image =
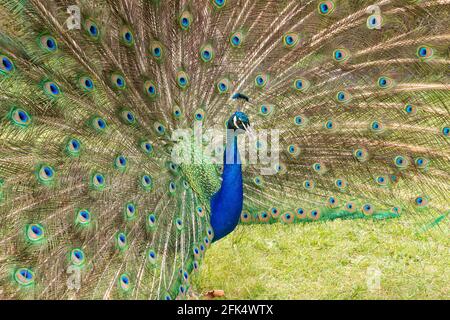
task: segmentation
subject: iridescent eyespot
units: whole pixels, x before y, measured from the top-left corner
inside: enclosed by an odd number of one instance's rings
[[[18,285],[25,287],[33,284],[35,280],[35,276],[34,272],[30,269],[26,268],[18,268],[14,273],[14,279]]]
[[[394,158],[394,163],[398,168],[402,169],[406,168],[409,164],[409,160],[403,156],[399,155]]]
[[[283,45],[287,48],[291,49],[295,47],[298,44],[299,40],[299,35],[295,33],[291,32],[289,32],[282,36]]]
[[[174,105],[172,113],[175,118],[178,119],[182,116],[182,112],[180,108],[181,107],[175,106]]]
[[[10,111],[8,115],[9,120],[10,118],[11,123],[15,125],[23,128],[28,127],[31,123],[31,117],[24,109],[18,108],[13,107]]]
[[[214,50],[210,44],[205,44],[200,50],[200,56],[203,62],[210,62],[213,60],[214,56]]]
[[[389,180],[388,179],[386,176],[379,176],[375,178],[376,183],[381,186],[387,186]]]
[[[307,211],[305,209],[301,208],[297,208],[296,213],[297,218],[300,219],[305,219],[307,216]]]
[[[336,187],[338,187],[340,189],[345,189],[347,187],[348,183],[345,179],[339,178],[341,179],[336,179],[335,182]]]
[[[416,55],[417,55],[419,59],[425,60],[430,59],[433,55],[433,50],[431,47],[425,46],[421,46],[417,48]]]
[[[314,189],[315,185],[314,181],[310,180],[306,180],[303,182],[303,186],[306,190],[310,191]]]
[[[205,216],[204,215],[204,210],[201,206],[197,206],[196,209],[196,213],[201,217]]]
[[[314,163],[313,166],[312,165],[314,171],[320,174],[321,174],[325,173],[326,169],[325,165],[323,163],[317,162],[318,163]]]
[[[263,178],[260,176],[256,176],[253,180],[253,181],[256,186],[262,186],[263,184]]]
[[[370,204],[364,204],[362,207],[362,212],[367,215],[371,215],[374,211],[374,207]]]
[[[74,248],[76,249],[72,249],[70,255],[70,260],[73,265],[78,266],[82,266],[85,262],[85,255],[83,250],[79,248]]]
[[[203,121],[205,116],[205,112],[204,110],[200,108],[195,111],[194,118],[197,121]]]
[[[330,130],[335,130],[337,128],[337,124],[332,120],[327,120],[329,121],[326,121],[324,125],[325,129],[329,130],[332,131]]]
[[[333,208],[337,206],[338,204],[337,199],[335,197],[331,196],[329,198],[328,196],[327,203],[328,206]]]
[[[39,38],[39,44],[41,48],[45,51],[49,52],[53,52],[57,51],[58,47],[57,43],[54,37],[53,37],[49,35],[44,35]]]
[[[378,87],[382,88],[383,89],[392,88],[394,84],[394,80],[390,78],[385,76],[382,76],[378,78],[377,83]]]
[[[417,107],[410,104],[407,104],[404,108],[405,113],[409,115],[416,115],[417,113]]]
[[[342,62],[348,60],[348,59],[350,56],[350,55],[348,50],[344,48],[340,48],[333,51],[333,58],[335,61]]]
[[[346,103],[350,101],[351,99],[351,94],[346,91],[339,91],[336,95],[336,100],[340,103]]]
[[[273,105],[269,104],[265,104],[261,105],[259,110],[261,115],[266,116],[272,114],[272,113],[274,109]]]
[[[366,23],[367,28],[371,30],[376,29],[381,29],[381,27],[383,20],[382,16],[378,14],[375,14],[371,15],[367,18]]]
[[[153,147],[149,140],[144,140],[140,143],[140,147],[141,149],[145,154],[150,155],[152,153],[153,149]]]
[[[349,202],[345,205],[346,211],[347,211],[351,213],[352,213],[356,211],[356,206],[353,202]]]
[[[300,149],[297,144],[290,144],[292,145],[288,145],[287,150],[287,151],[291,156],[296,157],[300,154]]]
[[[118,155],[114,160],[114,164],[115,168],[119,170],[120,172],[124,172],[127,166],[127,161],[126,157],[122,155]]]
[[[78,225],[85,226],[89,225],[92,219],[91,217],[91,213],[86,209],[78,209],[76,213],[75,223]]]
[[[391,208],[391,212],[395,214],[401,214],[402,209],[401,208],[401,207],[396,206]]]
[[[146,95],[150,98],[155,98],[157,95],[157,89],[156,85],[153,81],[149,80],[146,80],[144,83],[143,88]]]
[[[250,221],[251,221],[251,216],[249,212],[245,211],[244,210],[241,214],[240,219],[241,217],[241,222],[246,223]]]
[[[419,207],[423,207],[428,205],[428,198],[424,196],[420,196],[422,195],[418,196],[414,199],[415,206],[416,204]]]
[[[134,43],[134,38],[133,33],[129,27],[127,26],[123,26],[121,29],[120,33],[121,41],[124,45],[128,46],[132,46]]]
[[[226,0],[211,0],[215,7],[219,9],[223,8],[226,4]]]
[[[147,256],[150,263],[154,265],[156,263],[156,259],[157,257],[156,253],[153,249],[149,249],[148,252]]]
[[[238,31],[233,33],[232,33],[230,37],[230,42],[232,46],[236,48],[241,46],[243,41],[243,36],[242,32]]]
[[[121,112],[121,116],[124,123],[127,124],[131,125],[136,123],[136,119],[134,113],[132,111],[128,110],[124,110]]]
[[[170,181],[168,185],[169,192],[172,194],[174,194],[176,191],[177,186],[175,182],[174,181]]]
[[[281,221],[284,223],[289,223],[287,224],[294,222],[295,215],[290,212],[285,212],[281,217]]]
[[[274,172],[277,174],[285,174],[287,172],[287,168],[286,167],[283,163],[279,162],[280,163],[275,163],[273,167],[274,168]]]
[[[154,228],[156,225],[156,217],[154,213],[149,213],[147,217],[147,224],[150,229],[154,229]]]
[[[93,173],[91,176],[90,183],[92,188],[98,191],[103,191],[106,186],[106,180],[104,175],[100,173]]]
[[[130,221],[135,219],[137,215],[137,210],[136,205],[132,202],[127,202],[124,206],[123,208],[123,212],[126,220]]]
[[[321,1],[318,6],[318,10],[319,14],[323,15],[327,15],[331,14],[334,10],[335,9],[335,5],[333,1]]]
[[[269,78],[267,74],[258,74],[255,78],[255,83],[256,87],[260,88],[264,88],[267,85],[268,81]]]
[[[208,227],[207,232],[207,236],[211,241],[214,237],[214,232],[212,228],[210,227]]]
[[[110,78],[113,88],[117,89],[122,90],[126,88],[126,82],[123,76],[117,73],[113,73]]]
[[[162,61],[160,60],[162,59],[164,54],[164,50],[162,44],[158,41],[152,41],[150,45],[150,51],[154,59],[158,61]]]
[[[125,233],[121,232],[120,232],[116,234],[116,244],[119,250],[123,250],[127,248],[127,237]]]
[[[100,31],[97,24],[92,20],[91,19],[87,19],[84,24],[84,29],[88,36],[95,40],[97,40],[98,39],[100,35]]]
[[[449,137],[450,135],[450,127],[447,126],[442,129],[442,133],[445,137]]]
[[[94,83],[91,77],[87,76],[81,76],[78,82],[79,86],[83,91],[90,92],[94,89]]]
[[[75,138],[69,138],[67,142],[65,148],[67,154],[72,157],[78,157],[81,151],[81,141]]]
[[[259,221],[264,222],[268,222],[270,219],[270,215],[266,212],[264,211],[258,214]]]
[[[270,209],[270,211],[272,218],[276,219],[277,218],[279,217],[280,213],[280,211],[275,207],[274,207]]]
[[[106,122],[103,118],[99,117],[93,117],[91,121],[91,125],[96,131],[101,132],[105,131],[107,127],[107,123]]]
[[[318,209],[313,209],[309,211],[309,217],[314,220],[318,220],[320,218],[321,214],[320,210]]]
[[[356,149],[353,154],[358,161],[363,162],[367,160],[369,155],[368,151],[366,149],[360,148],[358,149]]]
[[[179,19],[179,23],[182,30],[188,30],[191,26],[193,18],[192,14],[188,11],[184,11],[180,16]]]
[[[304,127],[308,123],[308,119],[304,116],[302,115],[298,115],[294,117],[294,124],[300,127]]]
[[[45,231],[42,225],[38,224],[31,224],[27,226],[26,231],[26,235],[28,240],[33,243],[37,243],[42,241],[44,239],[45,235]]]
[[[384,131],[384,126],[382,122],[380,121],[374,121],[370,123],[370,130],[375,133],[380,133]]]
[[[216,86],[218,93],[223,94],[229,92],[230,86],[230,81],[228,78],[224,78],[220,80],[219,80]]]
[[[427,158],[421,157],[419,157],[415,159],[415,165],[420,169],[425,169],[427,168],[429,164],[429,160]]]
[[[50,97],[52,98],[56,98],[60,95],[61,91],[57,83],[50,81],[46,81],[48,82],[44,82],[43,87],[44,92]]]
[[[177,74],[176,81],[177,79],[177,85],[182,89],[184,89],[188,87],[189,83],[189,77],[186,72],[182,71],[179,71]]]
[[[301,92],[305,91],[310,87],[310,83],[308,80],[301,78],[297,78],[296,80],[295,78],[293,85],[294,89]]]
[[[13,62],[9,57],[0,54],[0,74],[5,75],[12,73],[15,69],[15,67]]]
[[[45,164],[42,164],[38,166],[37,172],[36,174],[39,182],[45,185],[49,185],[50,184],[54,181],[55,177],[55,173],[54,169],[50,166]]]
[[[128,274],[121,274],[118,281],[119,282],[118,284],[120,289],[126,292],[130,290],[131,288],[131,281]]]
[[[153,185],[152,182],[152,177],[150,175],[146,174],[145,174],[140,177],[140,184],[142,188],[146,191],[150,191],[151,190]]]

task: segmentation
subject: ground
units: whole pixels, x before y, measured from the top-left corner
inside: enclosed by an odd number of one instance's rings
[[[412,219],[402,218],[378,221],[366,220],[346,220],[287,225],[283,224],[240,226],[234,233],[212,245],[208,251],[199,273],[193,278],[193,291],[201,294],[213,289],[225,290],[225,299],[450,299],[450,248],[449,217],[427,232],[418,232]]]

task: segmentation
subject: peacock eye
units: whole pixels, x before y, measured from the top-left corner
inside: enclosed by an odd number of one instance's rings
[[[132,46],[134,43],[134,37],[133,33],[129,27],[127,26],[123,26],[120,32],[122,43],[127,46]]]
[[[383,20],[381,15],[375,14],[368,17],[366,23],[367,28],[371,30],[381,28],[382,22]]]
[[[295,33],[291,32],[290,32],[283,35],[282,40],[284,47],[291,49],[295,47],[298,44],[299,40],[299,35]]]
[[[319,14],[323,15],[327,15],[331,14],[334,10],[335,9],[335,5],[333,1],[321,1],[318,6],[318,8]]]
[[[226,0],[212,0],[212,2],[216,8],[220,9],[224,7],[226,4]]]
[[[421,46],[417,48],[416,54],[418,57],[418,58],[423,60],[430,59],[433,55],[433,50],[431,47],[425,46]]]
[[[56,40],[51,36],[48,35],[44,35],[40,37],[39,42],[40,46],[44,51],[51,52],[55,52],[58,48]]]
[[[179,19],[179,23],[182,30],[188,30],[191,26],[193,18],[191,13],[188,11],[184,11],[181,15]]]
[[[93,20],[89,19],[84,23],[84,29],[87,34],[91,39],[96,40],[99,38],[100,34],[100,32],[98,26]]]
[[[214,56],[214,51],[211,45],[209,44],[207,44],[202,47],[200,51],[200,54],[202,61],[206,62],[210,62],[213,60]]]
[[[232,46],[236,48],[241,46],[243,40],[243,36],[242,32],[239,31],[234,33],[230,36],[230,42]]]
[[[14,70],[15,69],[13,61],[8,57],[0,54],[0,74],[6,75],[12,73]]]

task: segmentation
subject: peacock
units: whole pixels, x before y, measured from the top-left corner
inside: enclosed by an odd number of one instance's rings
[[[198,271],[208,248],[242,224],[273,223],[289,224],[340,219],[389,219],[392,224],[405,215],[414,217],[412,228],[447,227],[450,204],[450,32],[450,1],[446,0],[163,0],[0,0],[0,299],[185,299],[192,288],[190,278]]]

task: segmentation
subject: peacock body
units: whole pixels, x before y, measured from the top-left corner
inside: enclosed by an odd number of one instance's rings
[[[190,273],[197,270],[209,245],[232,232],[238,223],[287,223],[356,218],[380,219],[410,215],[416,217],[417,228],[437,225],[447,228],[450,203],[449,17],[450,1],[383,0],[379,1],[210,0],[160,1],[155,0],[77,1],[0,0],[0,297],[47,299],[170,299],[187,297]],[[196,138],[195,128],[228,131],[211,154],[204,151],[210,139]],[[274,161],[251,163],[239,143],[248,142],[259,154],[280,154]],[[279,130],[279,142],[248,135],[250,123],[254,130]],[[174,161],[174,155],[189,157],[190,161]]]

